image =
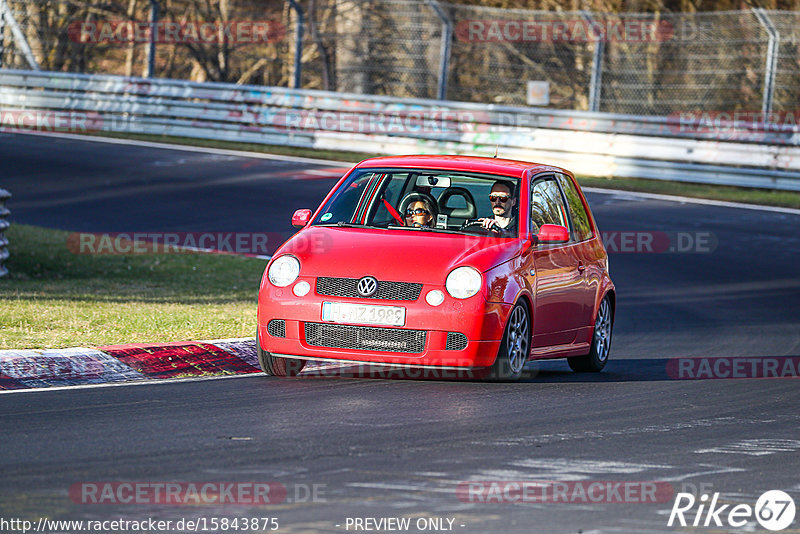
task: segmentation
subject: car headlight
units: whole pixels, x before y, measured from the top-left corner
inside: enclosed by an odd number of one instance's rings
[[[290,285],[298,278],[300,270],[300,263],[295,257],[288,255],[284,255],[273,261],[269,268],[268,277],[271,283],[278,287],[284,287]]]
[[[481,275],[476,269],[467,266],[463,266],[452,270],[447,277],[445,286],[449,294],[455,298],[460,299],[466,299],[476,294],[481,289],[482,281]]]

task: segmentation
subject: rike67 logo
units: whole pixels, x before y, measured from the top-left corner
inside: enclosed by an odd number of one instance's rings
[[[754,507],[748,504],[742,503],[733,504],[729,503],[723,504],[719,502],[719,492],[714,493],[710,500],[707,494],[700,496],[699,500],[689,493],[677,493],[668,521],[667,526],[724,527],[742,528],[754,519],[764,528],[771,531],[778,531],[783,530],[790,526],[794,520],[796,511],[795,504],[791,496],[781,490],[771,490],[762,494],[757,500]]]

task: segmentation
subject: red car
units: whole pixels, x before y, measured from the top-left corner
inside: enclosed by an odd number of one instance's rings
[[[526,360],[566,358],[574,371],[601,371],[608,359],[615,308],[615,289],[609,275],[607,254],[589,207],[572,173],[557,167],[505,159],[459,156],[403,156],[367,159],[358,164],[339,181],[313,215],[310,209],[296,210],[291,223],[300,230],[277,250],[264,272],[259,291],[257,347],[262,368],[267,375],[297,376],[308,359],[444,369],[486,369],[491,380],[514,380],[520,377]]]

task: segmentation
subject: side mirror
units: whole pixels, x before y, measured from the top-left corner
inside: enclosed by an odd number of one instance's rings
[[[310,209],[300,209],[295,211],[292,217],[292,226],[296,228],[300,229],[306,226],[309,222],[311,218],[312,212]]]
[[[554,244],[565,243],[569,241],[569,231],[565,226],[550,224],[543,224],[540,228],[538,235],[538,242],[542,244]]]

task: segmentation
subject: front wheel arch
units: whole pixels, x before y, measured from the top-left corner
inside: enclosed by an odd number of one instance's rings
[[[269,376],[286,377],[293,377],[298,375],[303,369],[306,362],[305,360],[280,357],[275,356],[262,348],[260,337],[260,329],[258,329],[256,339],[256,348],[258,359],[262,372]]]
[[[520,298],[512,307],[503,330],[503,336],[494,362],[489,370],[488,381],[515,381],[519,379],[525,364],[528,360],[530,353],[533,336],[533,322],[530,303],[526,298]]]

